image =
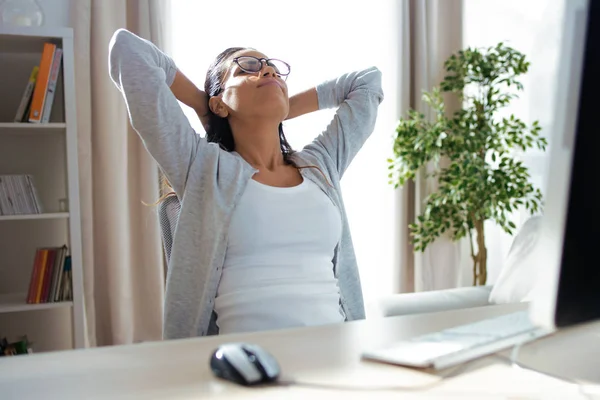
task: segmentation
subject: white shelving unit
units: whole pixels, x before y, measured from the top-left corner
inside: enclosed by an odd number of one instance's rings
[[[0,216],[0,221],[23,220],[36,220],[59,219],[64,219],[70,217],[70,213],[66,212],[59,213],[44,213],[40,214],[20,215],[12,215]]]
[[[73,39],[72,28],[16,28],[0,26],[0,174],[32,174],[44,213],[29,215],[0,215],[0,337],[7,336],[10,341],[26,334],[33,343],[34,352],[50,351],[85,347],[81,224],[79,198]],[[32,68],[40,62],[43,45],[48,40],[63,49],[63,59],[50,121],[44,124],[14,123],[13,119]],[[68,245],[72,266],[73,301],[27,305],[26,299],[32,272],[36,248],[42,247],[58,247]],[[68,204],[68,210],[61,209],[61,204]]]
[[[69,308],[73,306],[73,302],[58,302],[38,304],[24,304],[23,300],[27,295],[26,291],[22,293],[15,293],[0,295],[0,313],[5,313],[20,312],[49,309],[62,308],[68,307]]]

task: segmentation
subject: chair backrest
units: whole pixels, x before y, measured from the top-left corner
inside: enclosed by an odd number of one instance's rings
[[[181,205],[177,196],[173,195],[168,197],[161,202],[158,207],[158,214],[163,244],[168,268],[170,261],[171,251],[175,229],[177,225],[181,208]]]
[[[495,281],[493,290],[490,295],[490,302],[494,304],[504,304],[521,302],[531,300],[538,280],[537,264],[534,259],[536,256],[535,248],[542,237],[542,224],[543,218],[540,214],[529,218],[522,226],[517,234],[514,238],[506,259]]]

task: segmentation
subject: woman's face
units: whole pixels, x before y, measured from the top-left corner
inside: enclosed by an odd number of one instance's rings
[[[237,57],[251,56],[261,59],[269,59],[265,55],[254,50],[243,50],[236,53],[227,61],[226,72],[224,76],[223,89],[219,96],[227,109],[228,115],[243,118],[263,118],[272,119],[278,123],[284,120],[289,112],[289,103],[288,90],[285,80],[280,76],[274,66],[269,65],[263,60],[245,59],[246,69],[261,69],[256,72],[246,72],[233,60]]]

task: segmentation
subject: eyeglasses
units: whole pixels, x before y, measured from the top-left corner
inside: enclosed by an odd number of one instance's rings
[[[263,67],[263,61],[267,64],[265,65],[272,67],[277,75],[287,78],[290,72],[290,65],[285,62],[281,60],[275,59],[259,58],[251,56],[241,56],[233,59],[233,60],[239,67],[242,71],[249,73],[256,73],[261,71]]]

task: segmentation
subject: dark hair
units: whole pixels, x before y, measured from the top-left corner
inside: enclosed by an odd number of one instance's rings
[[[219,54],[210,66],[207,72],[204,87],[208,99],[218,95],[223,89],[223,82],[228,69],[227,61],[238,51],[251,49],[243,47],[232,47],[225,50]],[[235,143],[232,131],[228,120],[215,114],[207,106],[209,115],[208,124],[206,134],[207,141],[217,143],[225,150],[230,152],[235,150]],[[288,142],[283,131],[283,125],[281,122],[278,127],[280,144],[280,148],[284,158],[284,162],[288,164],[293,164],[290,158],[294,151]]]

